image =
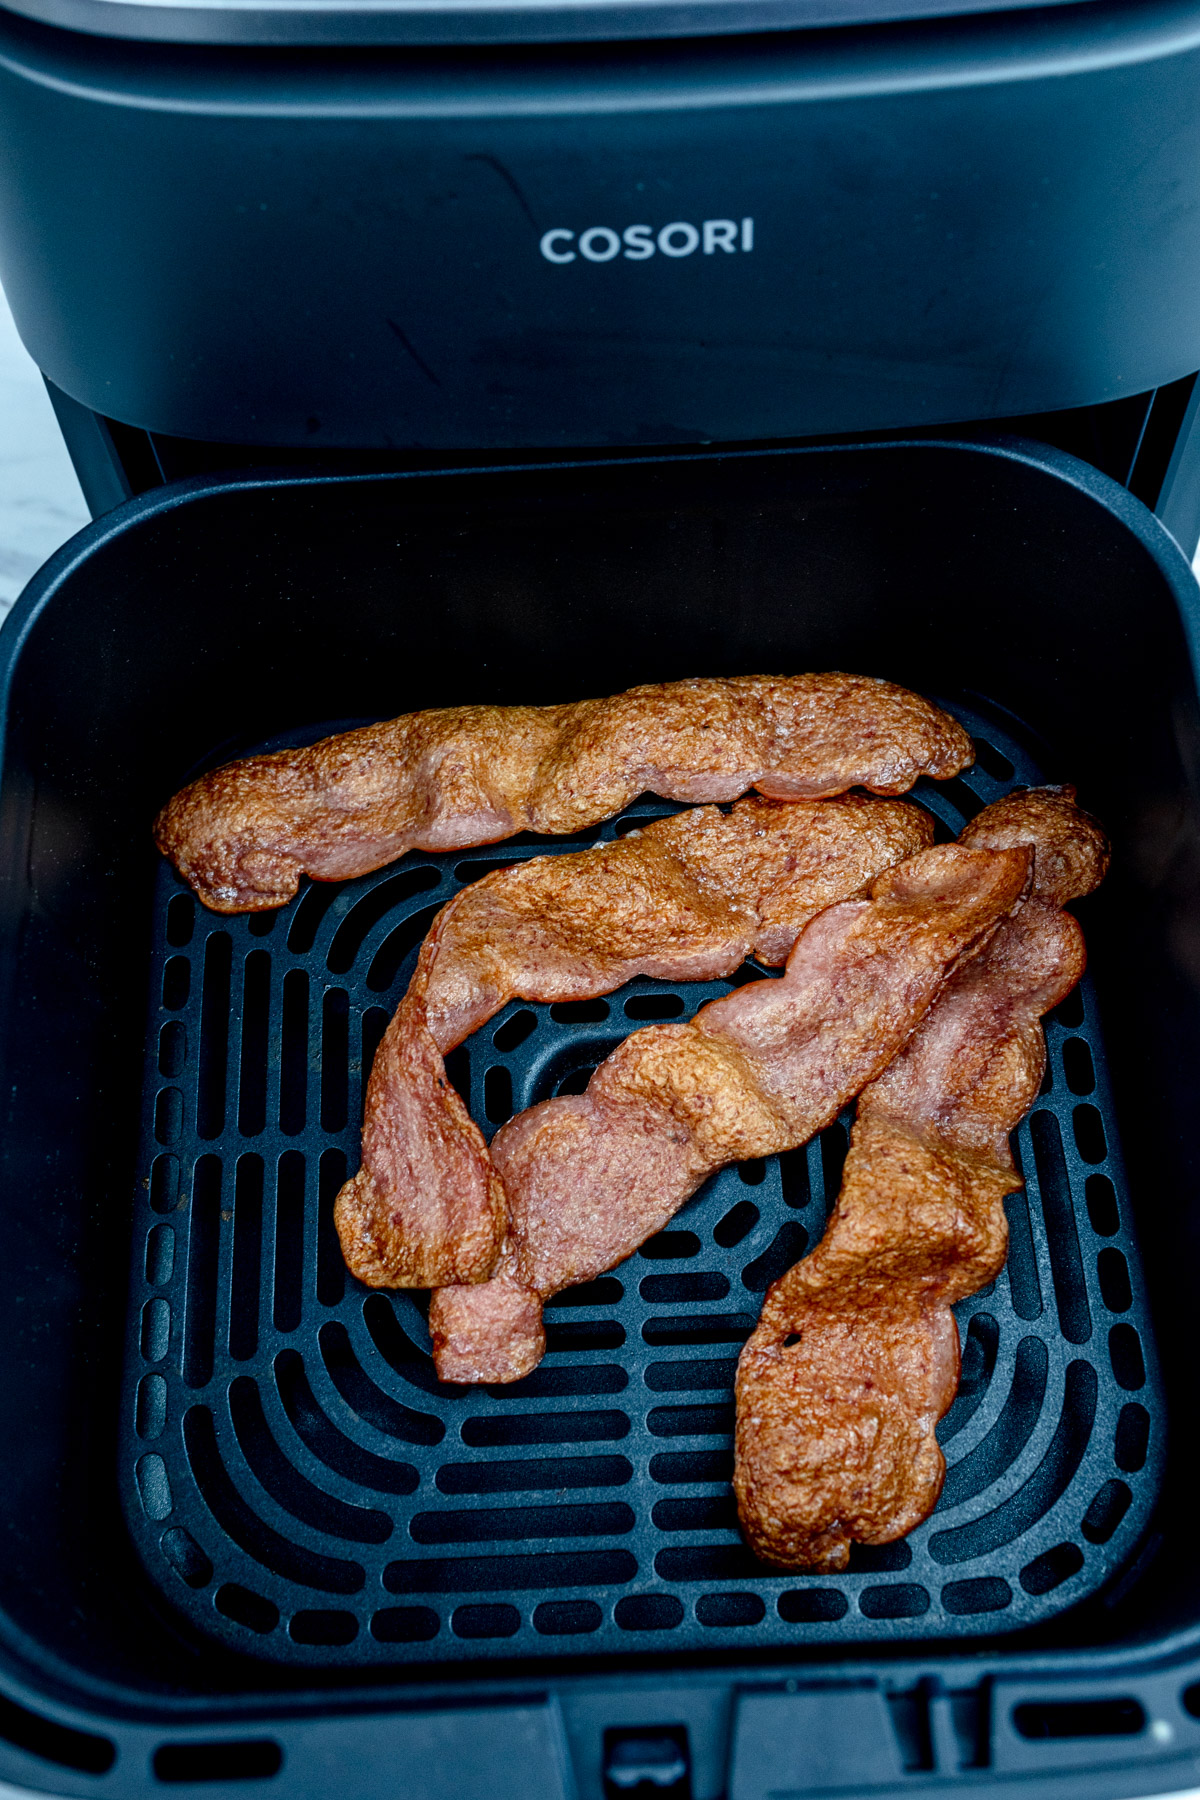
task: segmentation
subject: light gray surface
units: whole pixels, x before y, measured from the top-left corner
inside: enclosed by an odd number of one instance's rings
[[[39,372],[21,344],[6,303],[0,293],[0,618],[4,615],[31,576],[60,544],[86,523],[89,516]]]

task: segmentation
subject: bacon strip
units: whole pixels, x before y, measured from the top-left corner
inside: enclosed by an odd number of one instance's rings
[[[441,1289],[429,1314],[435,1364],[444,1380],[503,1382],[528,1374],[545,1350],[541,1303],[553,1293],[612,1267],[664,1224],[709,1174],[730,1161],[767,1155],[801,1144],[835,1116],[848,1098],[882,1071],[915,1027],[959,957],[978,948],[1022,896],[1032,860],[1026,848],[989,851],[947,846],[925,850],[877,877],[867,898],[826,908],[801,933],[781,980],[752,983],[701,1009],[691,1024],[648,1027],[630,1036],[597,1070],[584,1095],[546,1101],[509,1122],[492,1141],[492,1157],[508,1197],[508,1233],[495,1276],[484,1284]]]
[[[842,674],[697,679],[637,688],[615,697],[550,706],[470,706],[415,713],[329,738],[310,747],[249,758],[212,771],[178,793],[155,819],[155,841],[204,903],[222,914],[270,909],[291,900],[304,873],[317,880],[341,880],[374,870],[414,849],[441,851],[496,842],[523,830],[554,834],[577,832],[615,813],[644,791],[687,802],[730,801],[753,788],[774,799],[821,798],[861,785],[881,795],[905,793],[921,774],[950,778],[974,759],[970,738],[955,721],[916,695],[883,680]]]
[[[849,794],[832,800],[782,803],[754,797],[738,802],[727,816],[714,807],[694,808],[583,852],[538,858],[481,879],[451,900],[434,921],[409,987],[376,1054],[366,1096],[361,1170],[338,1195],[334,1215],[347,1266],[371,1286],[440,1286],[486,1279],[499,1253],[505,1226],[504,1194],[482,1135],[445,1073],[443,1057],[515,997],[544,1002],[587,999],[612,991],[637,975],[671,979],[710,979],[731,973],[752,953],[768,964],[782,962],[806,923],[828,904],[864,892],[877,874],[932,842],[930,815],[905,802]]]
[[[1034,847],[1033,893],[974,960],[960,967],[897,1059],[860,1097],[840,1197],[820,1245],[769,1289],[760,1324],[743,1349],[738,1369],[735,1486],[744,1535],[759,1557],[782,1568],[844,1569],[852,1541],[879,1545],[904,1536],[934,1510],[946,1471],[934,1428],[955,1397],[960,1345],[951,1306],[997,1276],[1008,1250],[1003,1196],[1020,1187],[1008,1139],[1041,1088],[1046,1052],[1040,1018],[1069,992],[1082,974],[1086,955],[1079,925],[1060,906],[1097,886],[1108,864],[1104,835],[1063,788],[1011,796],[980,814],[961,835],[962,844]]]

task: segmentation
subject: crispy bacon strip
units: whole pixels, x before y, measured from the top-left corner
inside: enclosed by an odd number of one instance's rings
[[[738,802],[727,816],[715,807],[693,808],[581,853],[537,858],[491,875],[463,890],[441,910],[423,946],[417,969],[376,1055],[366,1096],[362,1168],[337,1196],[335,1219],[348,1265],[356,1276],[373,1286],[440,1286],[487,1278],[499,1253],[505,1221],[503,1193],[482,1135],[446,1075],[442,1058],[516,996],[543,1002],[587,999],[612,991],[637,975],[688,980],[728,975],[752,952],[767,964],[782,962],[804,925],[828,904],[864,892],[876,875],[933,841],[930,815],[904,801],[846,795],[832,800],[783,803],[753,797]]]
[[[959,957],[979,947],[1025,891],[1031,859],[1028,849],[985,851],[947,846],[925,850],[877,877],[869,897],[826,908],[801,933],[781,980],[752,983],[701,1009],[691,1024],[648,1027],[630,1036],[597,1070],[584,1095],[545,1101],[509,1123],[494,1138],[491,1152],[508,1198],[508,1234],[495,1277],[483,1284],[441,1289],[429,1314],[435,1363],[443,1379],[506,1382],[527,1374],[545,1352],[541,1305],[549,1295],[612,1267],[664,1224],[709,1174],[730,1161],[765,1156],[800,1144],[836,1116],[844,1102],[884,1068],[915,1027]]]
[[[301,876],[338,881],[377,869],[413,849],[440,851],[495,842],[521,831],[571,834],[610,816],[644,791],[687,802],[732,800],[751,789],[781,799],[828,797],[858,785],[888,796],[907,791],[922,773],[946,779],[974,758],[970,738],[955,721],[919,697],[884,680],[841,674],[696,679],[637,688],[615,697],[550,706],[469,706],[420,712],[339,735],[305,748],[257,756],[219,768],[184,788],[155,819],[155,842],[206,905],[223,914],[270,909],[293,898]]]
[[[1007,1136],[1033,1103],[1045,1069],[1045,1041],[1039,1019],[1075,986],[1086,961],[1081,930],[1061,904],[1096,887],[1108,863],[1101,829],[1074,805],[1072,788],[1016,794],[983,811],[962,834],[962,844],[1034,847],[1033,893],[972,962],[961,965],[895,1062],[862,1093],[838,1203],[820,1245],[769,1289],[759,1326],[742,1351],[738,1371],[735,1485],[744,1535],[759,1557],[780,1567],[834,1570],[846,1567],[851,1541],[880,1545],[903,1536],[934,1510],[946,1469],[934,1429],[955,1396],[960,1344],[951,1305],[996,1277],[1008,1252],[1003,1197],[1020,1186]]]

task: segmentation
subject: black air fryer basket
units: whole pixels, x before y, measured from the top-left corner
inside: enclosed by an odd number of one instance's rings
[[[461,473],[193,482],[132,502],[60,551],[5,625],[3,1137],[6,1459],[0,1510],[1,1769],[13,1784],[78,1794],[213,1780],[268,1783],[279,1793],[602,1795],[639,1775],[695,1799],[1034,1782],[1126,1795],[1190,1783],[1199,1764],[1200,1572],[1192,1515],[1187,1424],[1194,1381],[1191,1098],[1196,1075],[1194,582],[1178,548],[1117,485],[1055,452],[999,440],[640,459]],[[691,672],[843,666],[886,672],[957,709],[979,747],[967,776],[918,791],[946,832],[1014,783],[1071,778],[1114,833],[1114,874],[1082,909],[1092,958],[1088,981],[1049,1021],[1050,1074],[1017,1143],[1027,1189],[1009,1205],[1014,1251],[998,1282],[960,1307],[965,1379],[942,1432],[951,1469],[940,1509],[906,1543],[856,1554],[846,1576],[785,1577],[754,1564],[735,1532],[728,1488],[733,1363],[769,1280],[818,1236],[845,1150],[844,1123],[793,1156],[725,1171],[633,1259],[552,1307],[547,1361],[517,1389],[462,1390],[435,1381],[418,1297],[369,1293],[344,1274],[331,1230],[331,1195],[355,1159],[363,1074],[433,908],[485,866],[539,852],[535,839],[401,864],[346,886],[311,885],[281,914],[225,920],[203,912],[154,854],[147,827],[157,805],[189,772],[254,746],[451,699],[540,701]],[[683,1017],[716,988],[641,982],[588,1007],[511,1006],[469,1044],[453,1072],[486,1130],[534,1097],[578,1089],[611,1044],[648,1017]]]

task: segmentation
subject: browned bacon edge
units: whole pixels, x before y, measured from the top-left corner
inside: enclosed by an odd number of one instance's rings
[[[155,841],[207,907],[225,913],[270,909],[293,898],[302,875],[339,881],[375,870],[416,848],[436,852],[496,842],[522,830],[553,834],[574,833],[612,815],[644,791],[687,802],[730,801],[752,788],[778,799],[821,798],[861,786],[888,796],[905,792],[921,774],[950,778],[973,760],[970,738],[952,718],[904,688],[874,678],[834,673],[694,679],[636,688],[617,696],[542,707],[477,705],[424,711],[331,737],[309,747],[252,757],[209,772],[174,796],[155,819]]]

